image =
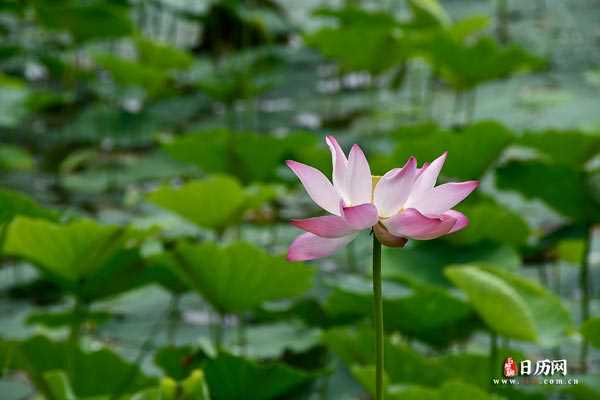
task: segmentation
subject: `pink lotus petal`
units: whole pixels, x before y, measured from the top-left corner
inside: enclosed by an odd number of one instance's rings
[[[417,168],[417,171],[415,179],[417,178],[429,167],[430,163],[428,162],[424,162],[421,168]]]
[[[457,220],[453,217],[449,215],[442,215],[435,217],[428,217],[422,214],[417,210],[413,208],[409,208],[382,222],[388,230],[394,235],[419,240],[430,240],[446,234],[450,232]]]
[[[429,192],[427,196],[420,201],[419,204],[413,204],[412,206],[419,209],[420,212],[426,214],[440,214],[450,209],[463,200],[474,190],[479,186],[479,181],[465,181],[467,182],[453,183],[448,183],[435,187]]]
[[[386,218],[391,216],[398,212],[402,207],[410,194],[417,170],[416,169],[416,159],[411,156],[404,166],[404,167],[391,170],[381,177],[374,190],[374,202],[380,217]]]
[[[372,194],[372,178],[370,168],[367,160],[363,152],[357,144],[352,146],[349,156],[347,183],[348,183],[348,196],[350,201],[350,205],[358,205],[371,202]]]
[[[297,237],[288,249],[287,259],[290,261],[303,261],[316,259],[328,256],[334,253],[346,245],[356,237],[358,233],[354,233],[340,238],[323,238],[308,232]]]
[[[332,215],[328,215],[326,216],[311,218],[300,220],[292,220],[291,223],[297,227],[311,233],[324,238],[337,238],[348,235],[354,231],[354,228],[350,226],[348,222],[343,217]]]
[[[376,207],[370,203],[364,204],[352,207],[344,207],[342,210],[342,214],[349,226],[355,230],[361,230],[369,228],[376,224],[378,221],[378,215]]]
[[[347,187],[347,177],[348,161],[343,151],[336,140],[333,136],[326,136],[326,142],[330,149],[332,157],[332,181],[335,189],[345,200],[349,201],[347,197],[348,188]]]
[[[450,210],[443,213],[445,215],[453,218],[456,219],[456,222],[452,228],[449,233],[453,233],[461,230],[465,228],[469,223],[469,219],[462,213],[455,210]]]
[[[319,170],[304,164],[291,160],[286,161],[286,163],[291,170],[296,174],[303,185],[308,194],[315,203],[325,210],[335,215],[340,215],[340,197],[333,187],[330,181]]]
[[[444,152],[441,156],[437,158],[430,164],[422,167],[418,176],[415,180],[411,193],[405,205],[406,208],[416,207],[419,202],[428,195],[428,193],[434,186],[445,161],[447,156],[447,152]]]

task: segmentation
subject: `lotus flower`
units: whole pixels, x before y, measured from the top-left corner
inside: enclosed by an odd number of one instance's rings
[[[479,185],[478,181],[447,183],[435,187],[436,181],[446,159],[446,152],[432,162],[418,169],[415,157],[410,157],[403,167],[393,169],[380,177],[372,176],[369,164],[361,148],[354,144],[347,158],[334,137],[327,135],[326,140],[332,155],[333,171],[332,182],[317,169],[295,161],[288,160],[287,165],[298,177],[311,199],[330,215],[292,221],[293,224],[306,232],[294,240],[288,251],[288,259],[294,261],[318,259],[332,254],[349,243],[363,230],[372,228],[380,243],[390,246],[403,246],[407,239],[430,240],[464,229],[468,224],[467,216],[451,208],[463,200]]]

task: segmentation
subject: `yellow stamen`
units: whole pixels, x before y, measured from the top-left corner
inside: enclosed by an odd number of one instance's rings
[[[372,187],[371,200],[373,203],[374,197],[374,191],[377,184],[381,178],[381,176],[378,176],[372,175]]]

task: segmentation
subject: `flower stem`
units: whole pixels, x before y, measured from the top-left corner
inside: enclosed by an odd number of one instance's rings
[[[490,332],[490,376],[495,377],[497,376],[498,362],[498,335],[494,332]]]
[[[376,395],[375,400],[383,400],[383,384],[384,362],[384,328],[383,317],[382,296],[381,263],[381,244],[375,235],[373,233],[373,284],[374,306],[374,318],[376,341]]]
[[[584,252],[580,271],[579,280],[580,289],[582,293],[581,298],[581,323],[585,322],[590,316],[590,266],[589,261],[591,250],[591,245],[593,234],[591,227],[587,227],[586,232]],[[580,355],[581,368],[584,373],[587,372],[588,362],[589,345],[588,341],[585,339],[581,342]]]
[[[72,311],[72,319],[70,327],[69,337],[69,341],[71,345],[75,348],[79,345],[81,333],[81,328],[82,324],[85,320],[87,308],[85,302],[81,300],[79,296],[77,296]]]

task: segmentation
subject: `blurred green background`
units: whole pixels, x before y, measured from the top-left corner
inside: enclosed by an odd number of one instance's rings
[[[384,306],[386,330],[386,399],[567,399],[600,399],[600,245],[597,240],[600,217],[600,2],[596,0],[382,0],[378,1],[204,0],[2,0],[0,8],[0,399],[101,400],[266,400],[369,399],[374,375],[374,340],[371,325],[370,239],[367,233],[333,257],[309,263],[288,263],[283,254],[299,231],[288,224],[289,219],[320,215],[283,161],[292,158],[330,173],[331,163],[323,135],[334,134],[346,150],[355,142],[364,148],[374,174],[382,174],[415,154],[421,164],[449,150],[441,181],[481,179],[481,188],[458,208],[472,219],[469,229],[443,239],[409,244],[405,249],[384,249]],[[567,359],[568,371],[563,384],[519,384],[494,384],[508,355],[516,360]]]

